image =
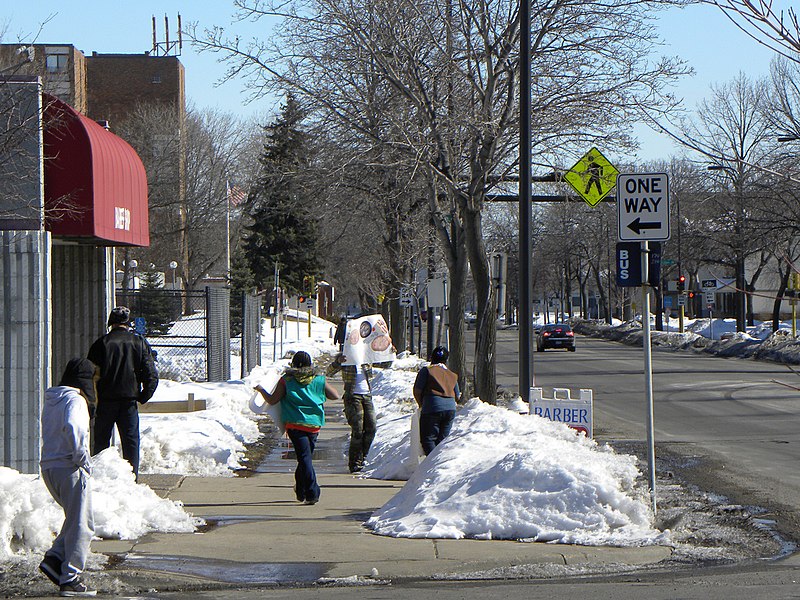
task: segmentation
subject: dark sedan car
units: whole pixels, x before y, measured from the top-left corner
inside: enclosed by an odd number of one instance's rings
[[[565,323],[560,323],[556,324],[551,324],[542,326],[537,335],[537,351],[542,352],[546,349],[551,348],[565,348],[572,352],[576,351],[574,334],[570,326]]]

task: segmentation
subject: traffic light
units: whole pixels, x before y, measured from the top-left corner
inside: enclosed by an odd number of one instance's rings
[[[677,288],[679,292],[683,292],[685,289],[685,285],[686,279],[685,275],[682,274],[678,276],[677,283]]]

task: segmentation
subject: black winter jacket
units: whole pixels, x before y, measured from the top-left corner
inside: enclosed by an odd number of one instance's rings
[[[123,327],[114,327],[110,332],[97,340],[92,344],[87,357],[100,368],[100,378],[97,384],[98,398],[99,403],[131,400],[135,400],[143,404],[153,396],[158,384],[158,376],[150,346],[143,337]]]

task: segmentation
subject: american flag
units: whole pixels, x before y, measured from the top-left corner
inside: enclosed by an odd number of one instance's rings
[[[228,182],[226,182],[227,194],[227,198],[230,205],[236,207],[243,203],[247,198],[247,191],[243,188],[237,185],[232,185]]]

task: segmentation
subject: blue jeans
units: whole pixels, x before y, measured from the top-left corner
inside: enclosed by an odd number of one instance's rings
[[[455,416],[456,411],[451,410],[436,412],[420,414],[420,439],[423,450],[426,456],[450,433]]]
[[[131,464],[134,475],[138,477],[140,446],[138,403],[134,399],[125,401],[101,401],[97,407],[92,435],[92,454],[95,455],[110,446],[114,426],[116,425],[120,438],[123,458]]]
[[[287,428],[287,433],[293,445],[298,463],[295,472],[295,488],[298,501],[308,500],[315,501],[319,499],[320,491],[312,461],[312,457],[318,436],[318,434],[295,429]]]

